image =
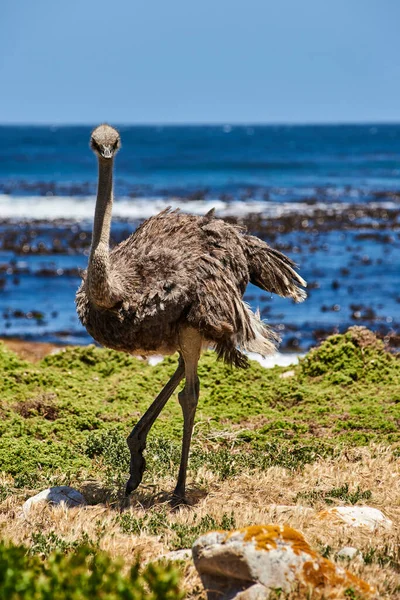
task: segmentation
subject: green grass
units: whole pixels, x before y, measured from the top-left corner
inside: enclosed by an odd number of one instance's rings
[[[371,490],[361,490],[358,486],[354,491],[350,491],[349,484],[345,483],[342,486],[325,491],[321,490],[312,490],[308,492],[299,492],[294,500],[300,500],[305,501],[312,506],[318,501],[322,501],[329,505],[337,504],[338,499],[349,505],[354,505],[361,501],[362,502],[368,501],[372,498],[372,494]]]
[[[170,539],[169,546],[173,549],[191,548],[195,540],[200,536],[210,531],[219,530],[229,530],[235,528],[235,521],[233,513],[231,514],[224,513],[221,519],[218,521],[209,514],[204,515],[199,519],[195,513],[193,516],[193,523],[190,524],[171,522],[165,509],[148,511],[143,517],[137,517],[130,513],[123,514],[116,519],[123,533],[138,535],[143,532],[149,535],[158,536],[163,540],[167,535]]]
[[[366,330],[354,328],[343,335],[332,336],[294,368],[294,377],[281,378],[282,368],[265,369],[253,362],[248,370],[232,369],[217,361],[211,352],[203,354],[199,368],[201,392],[190,462],[192,477],[204,466],[222,479],[231,478],[244,469],[263,469],[276,465],[297,469],[323,456],[331,456],[341,448],[379,442],[392,445],[395,452],[400,442],[400,359],[385,351],[382,343]],[[94,347],[68,348],[33,365],[22,360],[0,345],[0,367],[3,376],[0,383],[0,469],[14,477],[14,488],[35,487],[39,482],[64,483],[74,482],[83,477],[102,478],[105,482],[120,485],[127,475],[129,460],[125,439],[140,416],[175,370],[176,357],[169,357],[155,367],[124,354]],[[180,405],[172,398],[153,428],[148,440],[146,481],[150,481],[153,475],[178,467],[182,421]],[[1,497],[8,492],[0,489]]]

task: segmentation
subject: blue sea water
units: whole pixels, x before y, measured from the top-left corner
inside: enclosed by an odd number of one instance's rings
[[[152,196],[180,195],[203,189],[210,195],[225,192],[239,198],[250,190],[256,195],[275,188],[278,195],[287,188],[292,191],[292,197],[308,192],[309,187],[349,186],[362,190],[398,186],[400,174],[399,154],[400,144],[400,125],[361,126],[168,126],[120,127],[123,145],[117,161],[116,193],[123,195],[133,193]],[[91,127],[54,127],[2,126],[0,130],[0,189],[6,192],[19,194],[43,192],[43,183],[52,184],[54,191],[62,195],[72,189],[76,193],[94,192],[96,175],[92,154],[87,150]]]
[[[364,324],[386,335],[400,334],[400,125],[330,126],[222,126],[121,126],[122,148],[116,160],[114,218],[112,236],[116,243],[131,232],[141,220],[170,204],[201,215],[215,205],[219,217],[238,218],[254,233],[286,252],[299,264],[302,275],[311,283],[309,299],[300,306],[249,287],[246,298],[254,308],[260,307],[264,318],[281,332],[286,349],[305,349],[329,331],[342,330],[353,324]],[[89,148],[90,127],[53,127],[1,126],[0,136],[0,335],[36,339],[86,343],[90,340],[76,319],[73,295],[79,283],[78,269],[86,267],[96,189],[97,168],[95,159]]]

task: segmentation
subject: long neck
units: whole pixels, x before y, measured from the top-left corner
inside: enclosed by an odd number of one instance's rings
[[[91,254],[91,258],[94,254],[100,245],[108,250],[109,246],[111,219],[113,200],[113,159],[109,159],[105,160],[99,159],[98,166],[98,186],[93,231]]]
[[[98,188],[93,230],[92,243],[89,261],[87,277],[88,289],[91,299],[98,305],[105,308],[110,308],[119,300],[118,285],[115,274],[111,272],[109,253],[109,244],[113,198],[113,159],[109,159],[105,160],[99,159],[98,184]]]

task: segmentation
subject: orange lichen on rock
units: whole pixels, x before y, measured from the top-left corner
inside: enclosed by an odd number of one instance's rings
[[[312,550],[302,534],[296,530],[286,525],[275,525],[271,524],[259,526],[251,526],[244,528],[238,531],[243,532],[244,536],[244,542],[255,541],[257,550],[276,548],[279,540],[290,545],[295,554],[303,552],[310,555],[313,559],[317,557],[316,551]]]
[[[308,554],[312,560],[305,562],[303,566],[303,574],[304,582],[314,588],[325,588],[349,587],[353,586],[364,594],[370,594],[374,591],[369,584],[328,560],[322,557],[310,547],[302,534],[298,531],[286,525],[281,526],[269,524],[269,525],[247,527],[240,530],[244,534],[243,541],[248,542],[254,541],[256,545],[257,550],[269,550],[276,547],[279,540],[290,547],[296,555],[303,553]]]
[[[315,590],[324,590],[326,594],[328,589],[346,588],[353,587],[365,596],[370,596],[375,590],[369,584],[341,567],[339,567],[327,559],[318,556],[318,561],[313,561],[305,562],[303,566],[303,576],[304,582],[310,586]]]
[[[258,550],[267,550],[277,547],[277,539],[280,533],[280,525],[266,525],[264,526],[251,526],[238,530],[239,533],[243,533],[243,542],[249,542],[254,541]]]
[[[214,600],[213,593],[217,590],[222,600],[235,598],[235,589],[239,599],[241,593],[251,585],[257,585],[258,594],[260,586],[264,586],[266,598],[268,590],[279,588],[288,593],[296,586],[306,594],[313,593],[313,597],[328,600],[338,600],[344,598],[345,590],[353,589],[359,598],[370,599],[377,593],[374,588],[342,567],[323,557],[309,546],[302,533],[286,525],[268,524],[251,526],[228,532],[213,532],[199,538],[193,547],[193,555],[195,563],[206,589],[215,591],[209,593],[208,598]]]

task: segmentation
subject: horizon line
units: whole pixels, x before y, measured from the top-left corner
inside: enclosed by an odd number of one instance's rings
[[[328,121],[280,122],[262,122],[230,121],[179,122],[156,122],[114,122],[115,127],[324,127],[335,126],[339,127],[343,126],[396,126],[400,125],[400,121],[385,120],[379,121],[352,121]],[[0,127],[95,127],[98,122],[44,122],[27,122],[12,121],[8,122],[0,122]],[[111,123],[104,120],[100,123]]]

